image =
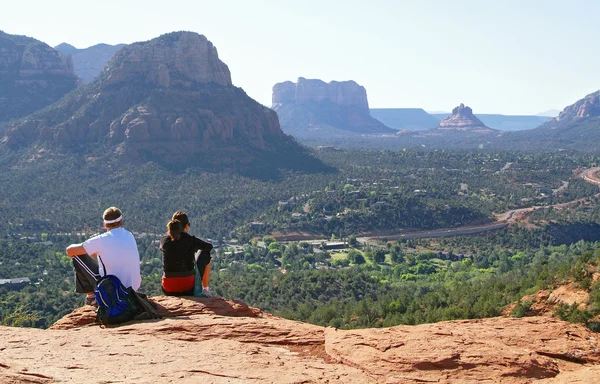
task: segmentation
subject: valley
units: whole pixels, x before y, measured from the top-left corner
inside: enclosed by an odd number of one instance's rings
[[[597,93],[590,94],[553,118],[514,119],[520,124],[544,123],[538,129],[509,132],[486,125],[486,121],[504,125],[504,118],[478,117],[471,107],[460,103],[448,116],[429,115],[422,109],[370,109],[365,88],[352,80],[327,82],[302,77],[273,86],[272,109],[262,106],[233,84],[229,69],[207,37],[191,32],[175,32],[126,46],[99,45],[88,52],[66,44],[58,46],[64,56],[97,57],[98,62],[76,61],[86,84],[25,118],[9,120],[2,125],[0,151],[0,212],[6,220],[0,222],[1,324],[45,328],[80,304],[69,277],[72,272],[63,247],[103,231],[98,218],[105,206],[116,205],[123,209],[125,226],[135,234],[140,252],[144,293],[160,294],[161,264],[158,242],[173,211],[186,210],[193,221],[192,233],[215,244],[212,285],[218,294],[288,318],[345,329],[496,316],[528,294],[561,278],[596,292],[600,287],[593,278],[599,257],[600,200],[597,175],[600,158],[593,149],[593,132],[564,140],[563,132],[582,132],[597,123]],[[585,309],[562,308],[555,314],[595,329],[600,311],[593,292]],[[375,118],[378,114],[394,124],[391,128]],[[590,266],[581,273],[582,259]],[[428,129],[411,130],[421,123]]]
[[[300,3],[200,2],[184,0],[166,4],[11,2],[0,11],[0,329],[0,382],[21,383],[89,382],[326,383],[575,383],[592,382],[600,368],[600,90],[597,75],[600,4],[591,1],[500,4],[489,2],[304,2]],[[125,304],[119,284],[107,291],[87,266],[89,286],[74,279],[73,257],[87,251],[102,257],[102,267],[156,305]],[[100,325],[96,320],[126,306],[138,315],[130,322]],[[105,231],[96,251],[78,244]],[[127,236],[127,248],[105,246],[120,235]],[[174,221],[175,211],[185,211],[189,220]],[[199,244],[206,253],[192,257]],[[111,298],[118,304],[105,311]]]
[[[600,214],[597,185],[583,180],[597,181],[594,157],[573,153],[496,153],[403,151],[395,152],[345,150],[312,152],[315,157],[338,172],[322,173],[285,172],[279,180],[265,181],[233,173],[213,173],[190,169],[177,173],[154,163],[137,168],[117,163],[111,164],[114,174],[109,185],[94,177],[102,171],[93,161],[73,162],[55,159],[42,163],[22,164],[0,175],[4,198],[0,208],[9,221],[1,224],[4,235],[0,241],[0,276],[7,278],[29,278],[31,284],[15,289],[0,286],[0,295],[4,297],[3,324],[44,327],[79,305],[80,298],[71,292],[69,260],[64,256],[64,246],[100,232],[98,216],[105,205],[117,200],[124,212],[126,227],[136,234],[142,260],[143,290],[152,295],[159,293],[161,260],[157,244],[170,213],[181,208],[181,200],[164,187],[166,180],[180,190],[193,190],[183,206],[194,223],[192,233],[213,242],[218,247],[213,260],[213,287],[219,295],[240,300],[285,317],[347,328],[486,316],[500,313],[504,306],[539,283],[536,271],[526,280],[514,281],[512,275],[539,262],[539,250],[553,259],[538,265],[547,268],[563,268],[577,259],[558,255],[577,255],[585,249],[595,250],[593,243],[570,245],[567,239]],[[450,284],[465,272],[477,280],[485,276],[486,285],[509,278],[512,293],[477,310],[472,306],[489,296],[476,298],[465,308],[462,299],[441,312],[424,312],[418,316],[407,306],[400,312],[385,312],[375,317],[384,322],[363,319],[359,313],[367,298],[372,302],[390,302],[414,285],[429,287],[442,277]],[[555,220],[532,218],[534,214],[559,215],[569,210],[572,217]],[[72,178],[85,180],[85,190],[70,187]],[[285,241],[285,233],[314,234]],[[63,298],[49,307],[41,304],[49,297]],[[358,284],[368,290],[367,297],[356,288]],[[428,287],[414,304],[427,297]],[[351,321],[346,312],[359,317]],[[556,225],[563,225],[555,238]],[[294,285],[299,278],[307,283]],[[64,201],[74,202],[66,208]]]

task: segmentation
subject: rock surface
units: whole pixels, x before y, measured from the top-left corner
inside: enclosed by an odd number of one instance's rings
[[[64,55],[42,42],[25,36],[10,35],[0,31],[0,122],[25,116],[54,102],[75,88],[78,84],[78,80],[73,69],[73,64],[70,56]]]
[[[83,49],[78,49],[66,43],[63,43],[53,48],[56,50],[66,55],[71,55],[73,63],[74,70],[77,75],[85,84],[89,83],[99,75],[105,66],[118,50],[125,46],[125,44],[110,45],[106,44],[99,44]]]
[[[424,325],[346,331],[320,327],[276,317],[236,301],[220,299],[157,297],[156,302],[164,319],[129,323],[104,329],[92,324],[94,314],[90,307],[79,308],[47,330],[0,327],[0,381],[4,383],[113,382],[127,383],[164,382],[256,383],[260,382],[305,383],[591,383],[600,373],[600,346],[597,335],[580,326],[547,317],[507,318],[444,322]],[[104,375],[97,375],[97,360],[103,360]]]
[[[273,86],[272,107],[278,113],[282,128],[287,133],[297,136],[344,136],[351,133],[360,134],[394,133],[396,132],[371,116],[365,88],[353,81],[333,82],[328,83],[315,79],[307,79],[300,77],[296,83],[288,81]]]
[[[479,120],[473,113],[471,108],[461,103],[460,105],[452,110],[452,115],[441,121],[437,129],[439,130],[452,131],[483,132],[491,132],[492,130]]]
[[[276,113],[253,100],[240,89],[232,85],[229,69],[218,57],[216,49],[204,36],[189,32],[174,32],[146,42],[129,45],[118,51],[95,81],[63,99],[49,110],[33,115],[8,127],[2,140],[11,147],[20,147],[38,143],[50,143],[52,147],[86,150],[97,150],[108,142],[109,148],[102,147],[102,153],[113,152],[131,159],[156,160],[168,163],[189,162],[194,159],[211,162],[223,162],[234,158],[241,162],[250,162],[264,151],[275,151],[282,145],[293,152],[293,141],[281,131]],[[213,156],[211,149],[218,146],[223,157]]]

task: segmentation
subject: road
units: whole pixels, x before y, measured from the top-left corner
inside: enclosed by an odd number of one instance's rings
[[[444,237],[475,234],[489,231],[493,231],[505,228],[511,223],[515,221],[519,213],[528,213],[538,209],[557,208],[565,208],[576,204],[588,198],[581,198],[569,202],[543,206],[537,206],[512,210],[508,211],[497,216],[498,220],[493,223],[476,226],[434,230],[429,231],[407,232],[401,232],[390,235],[383,235],[373,236],[368,234],[356,239],[360,242],[365,242],[371,240],[378,240],[385,239],[392,240],[405,239],[428,238]],[[587,182],[595,184],[600,186],[600,178],[598,174],[600,171],[600,166],[582,171],[579,176]]]
[[[581,198],[569,202],[542,206],[536,206],[511,210],[497,215],[497,221],[492,223],[475,226],[471,226],[420,231],[402,231],[394,233],[369,232],[361,234],[357,239],[358,242],[363,243],[370,241],[386,239],[390,240],[445,237],[475,234],[503,229],[507,227],[516,220],[520,213],[528,213],[540,209],[546,209],[551,207],[560,209],[572,206],[589,198]],[[600,167],[594,167],[583,171],[579,175],[583,180],[600,186]],[[301,239],[305,241],[312,240],[323,239],[323,236],[314,236],[308,235]],[[600,196],[599,194],[594,196]]]

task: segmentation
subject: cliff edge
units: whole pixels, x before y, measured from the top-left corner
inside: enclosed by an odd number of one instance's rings
[[[154,298],[164,319],[130,323],[105,329],[93,324],[94,313],[89,306],[77,309],[47,330],[0,327],[0,383],[46,383],[69,382],[105,383],[178,382],[243,383],[266,382],[289,383],[482,383],[593,383],[600,372],[600,350],[598,335],[580,326],[548,317],[506,318],[455,321],[377,329],[343,330],[321,327],[285,319],[262,312],[241,302],[216,298],[215,299],[162,297]]]

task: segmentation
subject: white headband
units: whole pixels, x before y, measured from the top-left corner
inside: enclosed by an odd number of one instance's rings
[[[113,224],[118,222],[122,220],[122,215],[120,216],[116,219],[112,220],[104,220],[104,224]]]

